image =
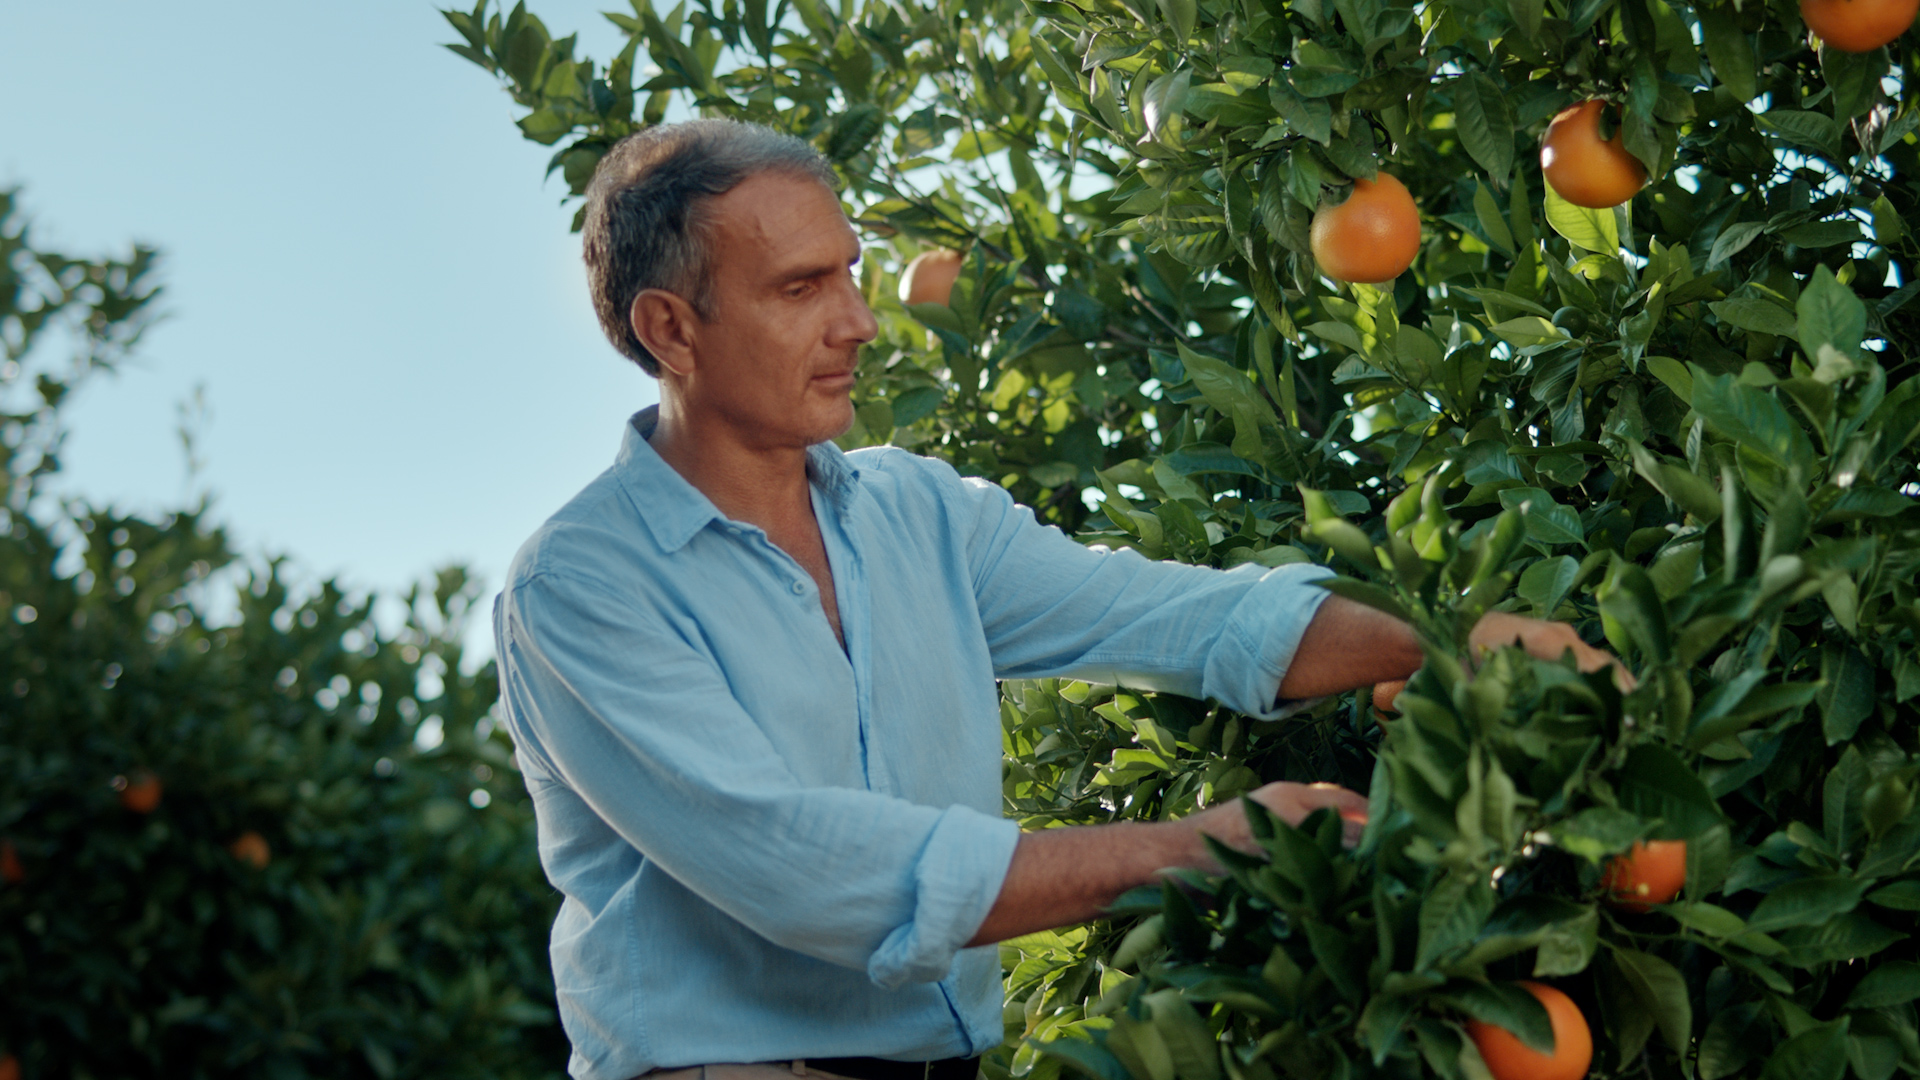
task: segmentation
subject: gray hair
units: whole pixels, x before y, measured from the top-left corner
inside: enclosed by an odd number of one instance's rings
[[[703,119],[645,129],[621,140],[600,161],[587,191],[583,228],[583,251],[593,303],[604,332],[615,348],[657,378],[660,364],[633,332],[630,315],[633,299],[644,290],[657,287],[683,297],[702,319],[712,318],[713,292],[708,205],[751,176],[776,170],[819,181],[831,189],[837,184],[829,162],[805,141],[760,125],[720,119]]]

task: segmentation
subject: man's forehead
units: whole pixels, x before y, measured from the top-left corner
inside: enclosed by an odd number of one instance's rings
[[[715,200],[713,221],[719,240],[760,248],[770,253],[799,252],[824,244],[837,244],[857,249],[859,242],[833,190],[813,178],[779,173],[763,173],[747,179]]]

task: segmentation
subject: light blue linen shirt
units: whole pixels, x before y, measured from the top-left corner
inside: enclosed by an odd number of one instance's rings
[[[1019,833],[1002,815],[997,678],[1067,675],[1214,698],[1249,715],[1275,716],[1278,685],[1321,598],[1320,567],[1204,569],[1087,548],[1037,521],[1000,488],[896,448],[808,451],[812,496],[833,574],[846,651],[834,638],[810,575],[755,527],[726,519],[647,445],[655,411],[635,416],[614,465],[547,522],[518,553],[494,614],[505,715],[536,810],[542,863],[564,900],[550,939],[559,1011],[574,1049],[568,1070],[582,1080],[626,1080],[655,1067],[848,1056],[919,1060],[978,1055],[1002,1041],[997,950],[965,947],[997,897]]]

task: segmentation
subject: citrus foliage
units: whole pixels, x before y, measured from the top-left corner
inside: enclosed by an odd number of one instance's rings
[[[406,626],[384,633],[371,618],[372,601],[329,582],[305,597],[292,595],[277,562],[241,562],[201,507],[154,518],[59,502],[33,484],[54,468],[62,396],[136,338],[155,291],[150,251],[126,260],[79,261],[34,248],[9,201],[0,220],[11,292],[0,290],[0,337],[10,350],[4,390],[33,389],[6,419],[8,505],[0,514],[0,955],[0,1050],[16,1056],[26,1076],[259,1077],[556,1076],[565,1057],[543,946],[555,903],[534,858],[531,809],[502,734],[489,734],[494,672],[462,672],[460,638],[478,586],[455,570],[410,597]],[[157,777],[160,800],[145,814],[124,806],[115,786]],[[80,345],[70,366],[48,359],[61,340]],[[416,738],[423,723],[444,733],[438,745]]]
[[[1793,3],[1617,0],[1175,0],[685,3],[664,14],[636,0],[625,56],[607,69],[577,58],[524,11],[449,13],[467,56],[504,78],[576,192],[607,142],[681,99],[704,113],[756,119],[813,138],[842,168],[850,209],[879,242],[864,274],[884,328],[863,359],[859,443],[891,439],[997,480],[1089,540],[1209,565],[1327,559],[1344,575],[1336,591],[1414,619],[1430,657],[1381,735],[1362,692],[1273,724],[1126,688],[1042,681],[1005,687],[1008,805],[1027,826],[1177,815],[1272,779],[1341,779],[1372,793],[1373,821],[1358,852],[1340,851],[1335,821],[1270,827],[1265,858],[1128,899],[1120,919],[1007,946],[1009,1045],[987,1068],[1049,1080],[1066,1063],[1111,1080],[1487,1075],[1464,1025],[1490,1021],[1542,1043],[1547,1015],[1517,981],[1537,976],[1568,992],[1592,1024],[1599,1075],[1885,1078],[1919,1070],[1917,722],[1915,436],[1920,431],[1915,268],[1920,105],[1903,97],[1920,61],[1912,33],[1862,54],[1814,46]],[[1335,287],[1309,258],[1311,215],[1384,169],[1420,204],[1425,232],[1414,266],[1389,285]],[[1573,206],[1542,184],[1537,143],[1555,114],[1599,97],[1649,186],[1613,210]],[[1469,678],[1462,629],[1494,606],[1570,621],[1617,651],[1639,677],[1631,692],[1554,663],[1498,654]],[[1681,901],[1638,914],[1601,904],[1601,863],[1646,838],[1689,841]],[[890,270],[928,241],[971,246],[951,307],[892,305]]]

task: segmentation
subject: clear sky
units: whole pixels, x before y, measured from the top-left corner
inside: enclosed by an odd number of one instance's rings
[[[40,243],[79,255],[119,251],[136,238],[164,251],[165,313],[128,371],[86,387],[72,411],[65,491],[144,510],[179,505],[189,491],[175,408],[203,384],[211,414],[200,447],[216,512],[246,551],[291,554],[303,579],[337,574],[353,588],[397,589],[449,561],[467,562],[495,589],[515,548],[542,520],[612,460],[625,416],[656,399],[653,383],[601,339],[588,302],[562,182],[542,179],[549,150],[520,139],[511,102],[488,74],[439,46],[457,37],[430,3],[408,0],[134,2],[130,0],[0,0],[0,185],[20,184]],[[624,6],[607,0],[531,0],[556,37],[579,31],[582,51],[604,62],[625,40],[598,12]]]

